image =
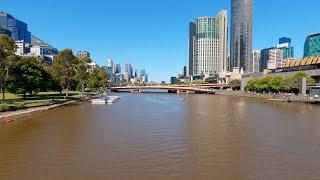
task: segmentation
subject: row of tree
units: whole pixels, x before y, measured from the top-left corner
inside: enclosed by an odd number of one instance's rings
[[[244,88],[249,91],[263,93],[268,92],[279,93],[277,92],[297,93],[299,92],[299,89],[300,79],[304,77],[307,79],[307,85],[311,86],[315,84],[315,80],[307,74],[303,72],[298,72],[293,76],[286,78],[279,76],[271,77],[269,76],[262,79],[253,79],[248,82],[246,87]]]
[[[5,35],[0,35],[0,87],[3,94],[3,101],[5,98],[5,92],[8,91],[17,94],[22,94],[25,98],[27,94],[32,95],[37,93],[40,91],[58,91],[61,93],[64,89],[66,92],[66,97],[68,97],[68,93],[70,89],[73,90],[79,89],[83,92],[86,87],[91,88],[106,88],[108,84],[108,76],[107,71],[99,67],[95,68],[91,68],[88,64],[92,60],[89,58],[77,58],[73,53],[71,49],[66,49],[59,52],[57,58],[51,66],[46,65],[41,58],[31,57],[24,57],[15,55],[16,50],[14,41],[9,37]]]

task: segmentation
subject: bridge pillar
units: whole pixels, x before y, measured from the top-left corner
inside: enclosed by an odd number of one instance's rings
[[[245,91],[245,86],[247,85],[247,81],[246,81],[243,79],[241,79],[240,89],[241,91]]]
[[[306,95],[307,85],[307,79],[304,77],[303,76],[300,80],[299,87],[299,93],[303,95]]]

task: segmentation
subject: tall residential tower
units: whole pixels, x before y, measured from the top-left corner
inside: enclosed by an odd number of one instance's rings
[[[197,76],[204,75],[208,76],[213,75],[226,70],[227,52],[227,47],[228,41],[227,37],[228,33],[227,23],[227,11],[223,10],[215,17],[201,17],[190,23],[189,46],[189,74],[192,76]]]
[[[248,63],[252,61],[252,25],[252,0],[232,0],[231,9],[231,40],[230,44],[231,48],[230,47],[231,53],[231,68],[242,70],[247,73],[248,69]]]

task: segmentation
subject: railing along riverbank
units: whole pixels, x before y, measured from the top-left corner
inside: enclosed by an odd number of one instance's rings
[[[291,93],[262,93],[246,92],[240,91],[222,90],[216,90],[215,93],[217,95],[227,95],[243,97],[257,98],[262,99],[266,99],[275,101],[292,102],[312,103],[320,103],[320,97],[317,95],[312,94],[304,95],[298,94],[298,95]]]

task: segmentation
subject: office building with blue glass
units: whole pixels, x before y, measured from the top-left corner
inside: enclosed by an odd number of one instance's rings
[[[31,34],[28,30],[28,28],[27,24],[21,21],[16,19],[11,15],[7,13],[1,12],[0,13],[0,26],[1,28],[6,30],[6,33],[7,35],[10,30],[11,38],[15,41],[23,41],[30,44],[31,42]]]
[[[320,55],[320,33],[316,33],[318,34],[313,34],[308,36],[305,42],[304,51],[304,57],[315,56],[316,56]]]
[[[291,38],[283,37],[279,39],[279,45],[277,45],[277,49],[281,49],[283,53],[283,59],[285,60],[294,58],[294,48],[291,43],[292,42]]]

